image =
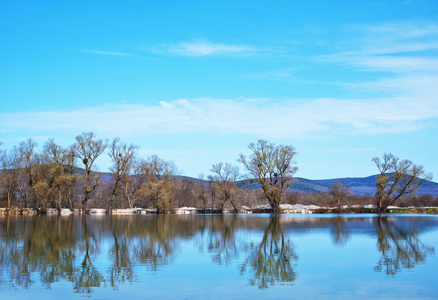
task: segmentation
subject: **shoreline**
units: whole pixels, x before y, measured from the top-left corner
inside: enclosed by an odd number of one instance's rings
[[[334,207],[321,207],[313,205],[306,205],[298,204],[292,205],[288,204],[284,204],[280,206],[283,214],[337,214],[341,215],[346,214],[378,213],[374,205],[365,205],[343,206],[342,208]],[[30,208],[0,208],[0,216],[8,215],[12,215],[16,216],[21,215],[29,216],[36,215],[60,215],[64,216],[73,215],[83,215],[82,209],[71,209],[65,208],[60,211],[58,209],[50,208],[44,211],[40,211]],[[429,214],[433,215],[438,214],[438,207],[404,207],[390,206],[385,213],[394,214]],[[199,209],[192,207],[175,208],[171,211],[166,212],[166,214],[221,214],[220,210],[216,209]],[[156,214],[156,209],[133,208],[131,209],[112,209],[112,215],[127,215],[150,214]],[[272,209],[267,205],[260,205],[253,207],[248,207],[242,206],[239,214],[245,214],[272,213]],[[104,208],[90,208],[85,211],[85,215],[109,215],[109,210]],[[223,214],[235,214],[234,209],[224,209]]]

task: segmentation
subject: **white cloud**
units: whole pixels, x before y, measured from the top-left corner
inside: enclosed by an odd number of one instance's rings
[[[192,42],[182,42],[177,44],[165,45],[160,45],[153,50],[154,52],[163,53],[169,53],[177,55],[186,56],[191,56],[195,57],[216,55],[235,54],[243,54],[255,51],[258,51],[255,48],[245,45],[216,44],[204,41],[196,41]]]
[[[385,54],[399,54],[415,52],[434,51],[438,49],[438,24],[430,22],[418,22],[394,22],[371,26],[363,26],[355,29],[358,37],[354,40],[356,51],[350,49],[351,53],[372,55]]]
[[[270,71],[259,73],[253,74],[249,76],[251,78],[258,79],[275,80],[288,79],[292,78],[294,72],[296,68],[287,68],[285,69],[281,69]]]
[[[395,22],[369,26],[353,26],[349,32],[350,36],[344,37],[338,46],[347,50],[336,53],[332,55],[322,56],[322,59],[326,59],[329,61],[350,63],[363,66],[368,65],[376,69],[380,66],[385,72],[389,64],[397,70],[402,69],[407,66],[409,70],[414,69],[429,68],[428,63],[436,70],[438,61],[434,58],[438,49],[438,24],[431,22],[416,22]]]
[[[83,52],[95,54],[105,55],[118,56],[133,56],[133,54],[119,52],[109,51],[92,50],[86,49],[82,49],[84,50],[80,50]]]
[[[375,92],[394,97],[403,97],[404,101],[412,101],[411,106],[425,101],[429,103],[438,102],[438,84],[438,58],[435,53],[438,48],[438,24],[430,22],[395,22],[372,26],[355,27],[355,38],[344,41],[343,46],[350,50],[318,57],[318,61],[341,66],[350,72],[359,72],[350,77],[356,80],[334,83],[355,89],[362,93]],[[371,78],[366,81],[362,78]],[[407,115],[412,114],[406,110]]]
[[[293,100],[241,99],[223,99],[202,98],[189,100],[182,99],[170,102],[161,102],[157,105],[137,105],[127,104],[98,106],[69,111],[53,111],[0,113],[0,126],[2,134],[21,129],[28,132],[61,131],[71,134],[90,130],[112,136],[122,135],[141,136],[148,134],[188,133],[229,134],[245,134],[263,136],[267,138],[318,138],[322,136],[334,134],[370,134],[410,132],[427,126],[422,122],[438,118],[438,102],[427,99],[395,98],[359,100],[321,99]]]
[[[438,58],[434,56],[424,55],[398,55],[394,56],[388,55],[353,55],[349,53],[339,53],[331,55],[321,56],[316,59],[331,63],[340,63],[354,67],[358,67],[364,70],[376,72],[389,72],[399,74],[403,73],[407,74],[415,72],[430,73],[438,73]]]

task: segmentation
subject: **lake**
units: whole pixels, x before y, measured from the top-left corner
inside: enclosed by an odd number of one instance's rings
[[[87,297],[94,299],[157,299],[352,299],[389,299],[438,299],[438,286],[436,281],[438,238],[438,217],[431,215],[389,215],[380,217],[376,215],[285,215],[277,216],[255,214],[251,215],[143,215],[121,216],[0,216],[0,299],[76,299]]]

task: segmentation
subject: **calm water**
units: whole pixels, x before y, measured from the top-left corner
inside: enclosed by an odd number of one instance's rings
[[[284,215],[280,217],[265,215],[141,215],[133,216],[9,217],[0,217],[0,299],[64,299],[88,297],[95,299],[154,299],[158,298],[173,299],[346,299],[354,298],[438,299],[438,286],[437,282],[438,260],[435,252],[438,248],[438,217],[419,215],[391,215],[387,217],[372,215],[351,215],[347,216],[327,215],[316,216]]]

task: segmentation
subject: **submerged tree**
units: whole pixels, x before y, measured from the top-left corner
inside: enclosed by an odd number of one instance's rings
[[[41,161],[41,156],[36,152],[37,143],[30,138],[19,144],[19,154],[20,168],[24,181],[26,184],[22,189],[22,194],[31,197],[29,197],[32,202],[32,206],[36,209],[39,209],[42,203],[38,200],[46,198],[47,197],[38,197],[45,192],[46,186],[43,179],[45,175]]]
[[[74,146],[74,151],[76,155],[82,162],[86,172],[83,179],[83,186],[82,209],[85,210],[88,201],[91,193],[95,190],[99,183],[100,176],[93,172],[93,167],[96,160],[105,150],[107,146],[107,142],[96,138],[93,132],[84,133],[80,135],[76,136],[76,142]]]
[[[144,197],[148,197],[152,200],[154,208],[156,208],[158,213],[164,213],[173,207],[172,201],[174,197],[174,184],[175,178],[178,173],[178,170],[175,164],[171,161],[166,161],[160,158],[156,155],[148,157],[148,160],[142,163],[142,172],[141,176],[146,176],[147,181],[142,184],[141,189],[137,192]]]
[[[229,201],[232,205],[236,212],[239,213],[239,208],[235,198],[236,194],[237,187],[236,185],[236,181],[239,177],[239,168],[228,163],[224,163],[220,162],[221,163],[214,164],[210,170],[214,174],[212,178],[216,184],[219,189],[223,192],[224,197],[220,204],[221,212],[223,212],[224,207],[225,203]]]
[[[214,180],[214,177],[211,175],[209,175],[207,179],[207,190],[211,200],[211,211],[214,212],[215,203],[218,195],[218,187]]]
[[[0,190],[5,197],[7,201],[8,209],[16,198],[16,191],[18,187],[19,171],[19,152],[17,147],[14,147],[11,151],[4,150],[0,155],[0,165],[1,169],[0,174]]]
[[[199,199],[200,204],[202,205],[204,214],[206,213],[206,209],[208,197],[208,183],[207,185],[204,181],[204,175],[199,173],[198,178],[201,181],[195,185],[195,194],[198,201]]]
[[[419,187],[427,181],[432,179],[432,174],[430,173],[426,174],[421,165],[417,165],[409,160],[401,160],[392,154],[384,154],[382,159],[376,157],[371,160],[376,164],[380,174],[376,178],[376,184],[377,190],[375,196],[375,201],[377,208],[377,212],[381,213],[385,212],[388,206],[392,205],[401,197],[408,194],[415,194]]]
[[[121,184],[127,184],[128,178],[132,169],[133,169],[136,156],[139,147],[133,144],[129,145],[120,142],[120,138],[115,138],[110,145],[110,151],[109,155],[113,164],[110,166],[110,170],[112,177],[112,196],[110,202],[110,211],[113,207],[114,201],[117,191]],[[133,206],[129,203],[131,208]]]
[[[240,154],[239,162],[243,163],[249,172],[251,177],[251,181],[254,181],[260,183],[265,194],[275,214],[276,213],[281,213],[280,206],[285,189],[287,189],[293,181],[293,176],[297,170],[294,159],[297,154],[294,147],[289,145],[276,145],[265,140],[258,140],[258,143],[251,143],[248,148],[251,149],[252,153],[248,158],[242,154]]]
[[[334,180],[330,186],[329,193],[335,198],[337,207],[339,212],[341,211],[342,205],[342,201],[349,193],[350,195],[350,189],[349,187],[344,181],[340,180],[336,180],[335,182]]]
[[[75,156],[73,148],[64,148],[54,142],[54,139],[49,139],[45,144],[43,148],[43,156],[49,170],[48,174],[49,184],[49,188],[52,200],[56,200],[58,210],[61,210],[64,194],[68,194],[68,190],[71,179],[72,163],[74,166]]]

